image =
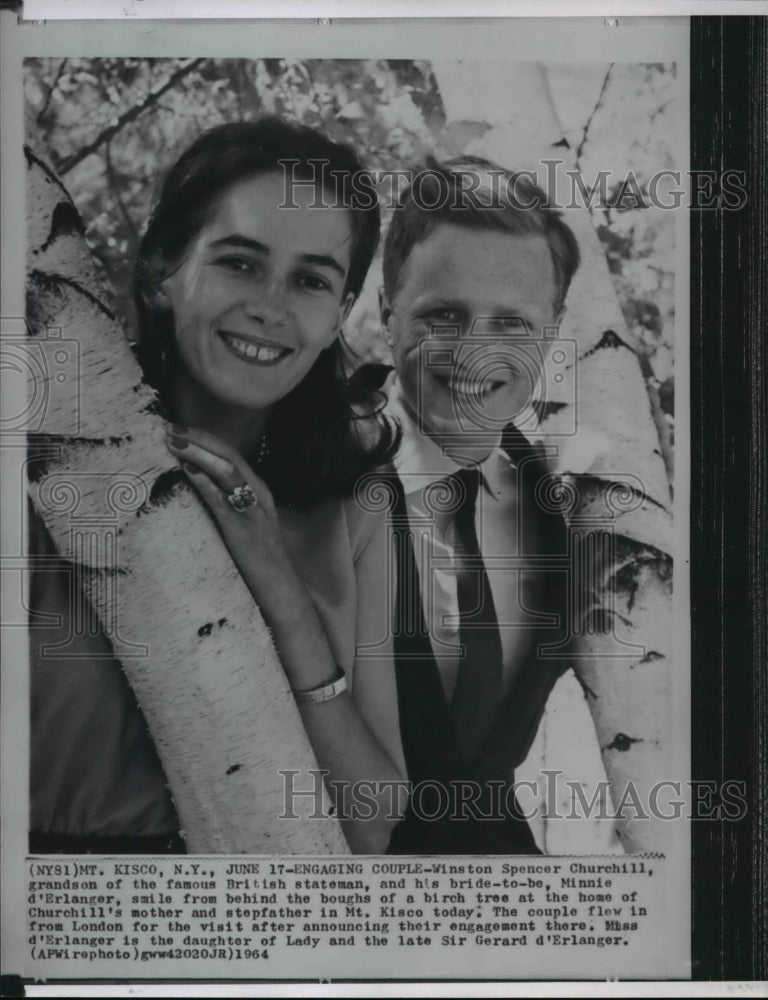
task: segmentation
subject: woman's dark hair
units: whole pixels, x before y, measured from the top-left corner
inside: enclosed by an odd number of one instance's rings
[[[181,262],[190,243],[205,225],[218,198],[238,182],[265,172],[280,171],[286,182],[286,206],[292,203],[292,184],[313,183],[321,202],[348,209],[352,232],[351,263],[343,294],[359,294],[378,244],[380,224],[379,207],[372,180],[350,146],[334,142],[310,128],[289,123],[272,116],[256,121],[225,124],[207,130],[184,152],[167,174],[138,251],[132,284],[138,323],[137,355],[149,383],[156,389],[167,415],[173,416],[170,390],[175,366],[180,363],[175,343],[173,315],[168,307],[160,305],[155,291]],[[340,337],[321,353],[303,381],[273,407],[267,427],[269,453],[258,467],[278,503],[307,507],[330,497],[350,495],[359,476],[387,462],[396,448],[398,435],[381,415],[382,396],[349,375],[355,357]]]

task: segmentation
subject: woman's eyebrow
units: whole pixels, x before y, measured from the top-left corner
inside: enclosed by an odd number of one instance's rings
[[[301,260],[306,263],[311,263],[316,265],[330,268],[336,271],[342,278],[346,278],[346,270],[333,256],[324,254],[306,253],[302,255]]]
[[[266,254],[270,253],[270,248],[265,244],[252,238],[237,234],[233,234],[211,242],[211,247],[215,248],[224,246],[248,249]]]
[[[228,247],[233,247],[251,250],[258,253],[270,254],[269,246],[255,239],[238,234],[233,234],[216,240],[211,243],[211,248]],[[346,269],[332,255],[324,254],[306,253],[301,255],[302,262],[330,268],[338,273],[342,278],[346,278]]]

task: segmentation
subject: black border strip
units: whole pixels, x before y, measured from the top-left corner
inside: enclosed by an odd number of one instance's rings
[[[768,437],[765,359],[767,330],[768,183],[768,19],[761,17],[696,17],[691,19],[691,166],[693,170],[744,170],[748,201],[739,211],[694,210],[691,214],[691,312],[692,472],[691,478],[692,578],[692,778],[696,780],[744,782],[748,814],[738,822],[700,821],[692,823],[692,954],[694,979],[759,980],[767,978],[768,930],[766,923],[766,692],[768,518],[766,508]]]

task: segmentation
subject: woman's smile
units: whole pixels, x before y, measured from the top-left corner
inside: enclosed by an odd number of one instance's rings
[[[251,365],[262,366],[273,366],[278,364],[293,353],[292,349],[249,335],[245,335],[223,330],[217,330],[216,332],[226,346],[239,360]]]

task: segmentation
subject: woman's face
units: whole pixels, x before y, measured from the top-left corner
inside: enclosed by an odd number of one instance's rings
[[[210,401],[248,410],[263,411],[288,394],[306,375],[320,352],[332,344],[354,298],[343,293],[350,262],[352,237],[349,214],[344,207],[312,207],[316,193],[307,186],[295,186],[290,195],[295,207],[281,207],[285,200],[283,174],[271,171],[236,183],[215,201],[207,222],[189,246],[182,262],[161,287],[174,315],[177,350],[183,368],[177,387],[194,406]]]

